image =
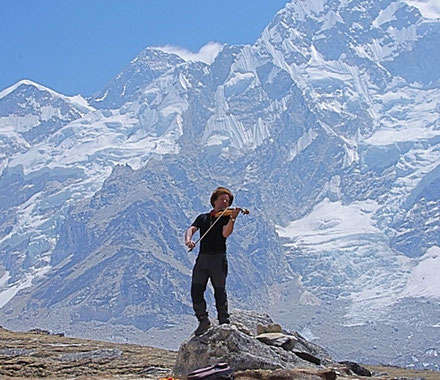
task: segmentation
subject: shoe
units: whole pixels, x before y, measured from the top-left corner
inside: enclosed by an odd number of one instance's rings
[[[227,319],[223,319],[219,320],[219,325],[228,324],[230,324],[230,322],[229,318],[225,318]]]
[[[211,325],[209,318],[204,318],[199,321],[199,325],[195,331],[194,330],[194,335],[199,336],[206,332],[209,328]]]

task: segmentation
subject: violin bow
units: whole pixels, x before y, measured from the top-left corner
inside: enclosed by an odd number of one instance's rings
[[[192,251],[197,245],[208,233],[216,223],[223,215],[228,209],[227,207],[226,209],[222,211],[222,212],[210,226],[207,230],[195,243],[194,247],[189,249],[188,252],[188,253]]]

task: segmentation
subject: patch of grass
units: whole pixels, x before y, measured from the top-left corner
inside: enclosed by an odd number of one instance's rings
[[[380,366],[364,365],[362,366],[368,369],[376,376],[381,373],[386,374],[392,378],[397,378],[401,377],[402,378],[413,379],[436,380],[440,380],[440,371],[421,370],[409,369],[402,368],[390,366]],[[388,377],[384,377],[385,380]]]

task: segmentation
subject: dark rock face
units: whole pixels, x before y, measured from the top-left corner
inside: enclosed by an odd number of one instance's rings
[[[347,365],[348,368],[357,375],[362,376],[366,376],[370,377],[372,374],[370,373],[372,372],[367,369],[361,366],[357,363],[352,362],[348,361],[344,361],[339,363]]]

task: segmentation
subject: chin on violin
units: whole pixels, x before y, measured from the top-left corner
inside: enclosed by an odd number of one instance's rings
[[[211,214],[211,215],[215,217],[224,216],[233,216],[237,209],[240,211],[237,213],[243,213],[241,214],[247,215],[249,214],[249,210],[245,208],[236,207],[234,208],[229,208],[216,212],[212,211]]]

